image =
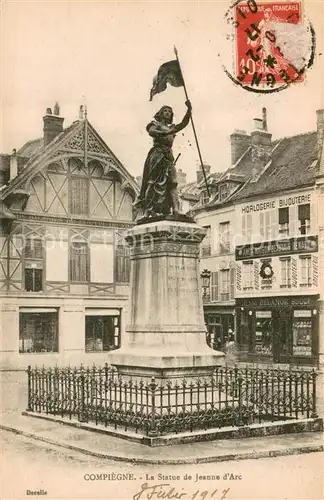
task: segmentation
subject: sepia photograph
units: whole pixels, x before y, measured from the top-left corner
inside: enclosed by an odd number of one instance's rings
[[[83,0],[0,0],[0,423],[1,499],[6,500],[45,499],[64,500],[321,500],[324,493],[324,0]]]

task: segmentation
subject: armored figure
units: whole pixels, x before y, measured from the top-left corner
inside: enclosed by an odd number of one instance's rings
[[[177,190],[177,177],[172,147],[176,134],[188,125],[191,115],[191,105],[190,101],[186,101],[187,111],[181,123],[177,124],[173,124],[173,111],[171,107],[167,106],[163,106],[146,128],[149,134],[153,139],[153,146],[149,152],[144,165],[142,184],[140,192],[135,204],[138,213],[138,217],[150,218],[155,216],[172,214],[176,216],[179,212],[179,202]]]

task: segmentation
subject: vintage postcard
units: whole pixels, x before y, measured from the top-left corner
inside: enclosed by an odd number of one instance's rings
[[[4,500],[46,499],[171,500],[247,500],[320,499],[324,497],[324,459],[323,436],[324,398],[324,2],[320,0],[109,1],[53,0],[1,0],[0,264],[1,496]]]

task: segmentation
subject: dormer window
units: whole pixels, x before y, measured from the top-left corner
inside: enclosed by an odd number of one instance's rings
[[[221,185],[220,184],[219,191],[219,200],[221,201],[225,200],[228,196],[228,184],[226,183]]]
[[[209,197],[208,192],[207,190],[203,190],[201,193],[201,202],[203,205],[208,203],[210,198]]]

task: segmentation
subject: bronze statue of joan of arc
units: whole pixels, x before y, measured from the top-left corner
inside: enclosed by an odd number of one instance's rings
[[[163,215],[179,215],[179,203],[177,191],[177,178],[174,157],[172,151],[172,147],[176,134],[188,125],[191,115],[191,105],[190,101],[186,101],[187,111],[182,121],[178,124],[173,124],[173,111],[171,107],[167,106],[163,106],[156,114],[151,122],[147,125],[146,129],[153,140],[153,145],[148,154],[144,166],[141,189],[135,204],[136,209],[139,217],[148,218]]]

